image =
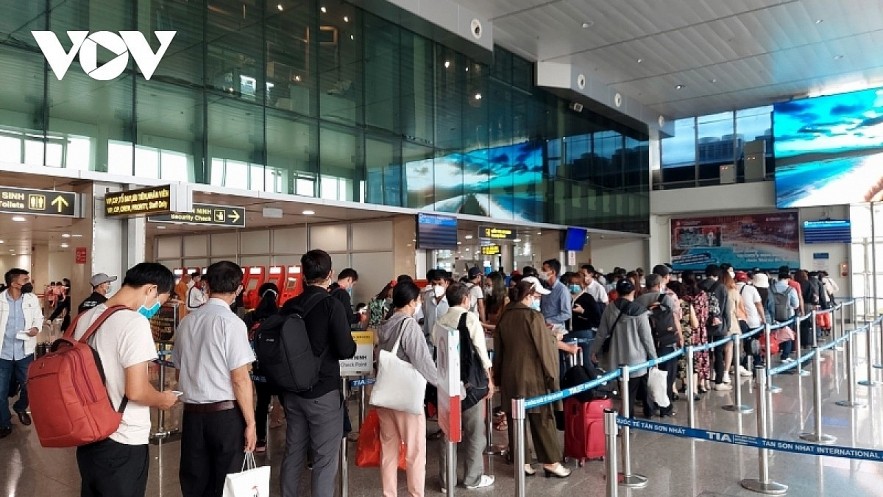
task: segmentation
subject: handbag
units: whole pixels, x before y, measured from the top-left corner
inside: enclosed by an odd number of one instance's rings
[[[367,415],[360,429],[356,449],[356,458],[355,463],[357,467],[380,467],[382,458],[382,445],[380,441],[380,432],[379,417],[376,410],[370,410]],[[406,447],[404,443],[400,446],[399,455],[398,467],[401,471],[406,469]]]
[[[658,368],[654,367],[649,369],[647,383],[647,387],[649,394],[650,400],[656,404],[661,408],[667,408],[670,404],[670,400],[667,391],[667,373]]]
[[[414,414],[423,414],[423,403],[425,390],[427,382],[420,372],[410,363],[398,358],[397,354],[403,333],[405,321],[403,321],[397,338],[391,351],[380,350],[378,360],[378,369],[375,382],[370,399],[371,405]]]
[[[271,466],[265,466],[257,467],[253,452],[246,452],[241,472],[228,474],[225,479],[223,491],[223,497],[270,497],[270,476]]]

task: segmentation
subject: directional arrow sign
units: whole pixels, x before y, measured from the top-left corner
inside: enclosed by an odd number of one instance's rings
[[[193,203],[193,212],[189,213],[174,213],[149,216],[146,221],[156,223],[170,223],[238,227],[245,227],[245,209],[240,207],[224,206],[207,204]]]
[[[11,213],[20,213],[38,215],[73,217],[80,217],[79,206],[79,193],[44,190],[22,189],[10,187],[0,186],[0,212]]]

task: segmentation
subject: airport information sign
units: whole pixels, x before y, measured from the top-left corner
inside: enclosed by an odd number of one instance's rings
[[[22,189],[0,186],[0,212],[71,217],[80,217],[79,206],[79,193],[45,190]]]
[[[496,240],[512,240],[516,238],[516,231],[508,228],[498,228],[490,226],[481,225],[479,228],[478,238]]]
[[[154,215],[147,218],[148,222],[161,223],[176,223],[202,225],[227,226],[232,227],[245,227],[245,209],[241,207],[223,206],[197,203],[193,203],[193,212],[185,213],[173,212],[166,214]]]
[[[105,217],[125,217],[154,214],[167,213],[172,211],[173,192],[171,186],[166,185],[126,191],[107,193],[105,197]]]

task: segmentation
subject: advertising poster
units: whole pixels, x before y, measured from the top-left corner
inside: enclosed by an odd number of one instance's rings
[[[671,243],[672,265],[675,271],[693,270],[703,271],[708,264],[728,263],[739,269],[750,269],[757,268],[774,270],[783,265],[787,265],[793,268],[799,267],[799,235],[798,216],[796,212],[677,219],[671,219]]]
[[[374,348],[374,331],[353,331],[352,336],[357,346],[355,356],[351,359],[339,361],[340,367],[340,374],[345,377],[354,376],[365,376],[373,374]]]

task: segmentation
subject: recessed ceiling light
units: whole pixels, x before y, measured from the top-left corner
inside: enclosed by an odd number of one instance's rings
[[[465,72],[469,72],[469,67],[466,67],[465,70]]]
[[[594,25],[594,21],[586,21],[581,24],[581,26],[583,29],[587,29],[593,26]]]
[[[825,21],[822,19],[817,19],[816,21],[815,19],[815,24],[817,24],[817,25],[822,23]]]
[[[682,84],[679,84],[675,86],[676,90],[680,90],[684,88],[686,86]]]
[[[480,93],[475,93],[474,95],[474,99],[477,100],[481,100],[482,98],[482,94]]]
[[[327,11],[326,7],[322,6],[321,8],[320,6],[320,10],[322,13],[326,13]]]
[[[65,233],[60,236],[63,238],[70,238],[71,236],[70,234],[66,233]]]
[[[69,244],[65,243],[60,244],[61,248],[69,248]]]
[[[465,235],[464,239],[469,240],[473,239],[473,235]]]
[[[522,242],[521,241],[521,239],[520,238],[516,238],[512,241],[516,243]]]
[[[344,22],[347,22],[348,24],[349,20],[348,16],[344,16],[343,18]]]
[[[279,11],[283,11],[284,9],[282,4],[277,4],[277,8]]]
[[[84,236],[81,234],[71,234],[72,238],[81,238]]]
[[[715,78],[713,78],[709,81],[713,84],[715,84],[719,81]]]
[[[6,242],[4,240],[0,240],[0,244],[2,244]]]
[[[464,249],[468,252],[472,250],[469,248]]]
[[[844,58],[844,55],[840,54],[833,56],[834,61],[835,60],[840,60]]]
[[[351,40],[354,40],[354,35],[351,34],[350,37]]]
[[[449,68],[451,66],[451,62],[449,61],[445,61],[444,63],[444,67],[447,68]]]
[[[458,240],[457,245],[461,245],[464,243],[459,241]]]
[[[542,235],[542,232],[537,232],[537,235]]]
[[[636,62],[639,64],[643,62],[643,59],[642,58],[638,58],[637,57]]]
[[[315,211],[311,210],[305,210],[301,213],[304,215],[315,215]]]
[[[25,222],[26,220],[26,218],[22,216],[13,216],[12,219],[12,221],[17,222]]]
[[[161,225],[156,227],[157,230],[165,230],[166,228],[166,226]]]

